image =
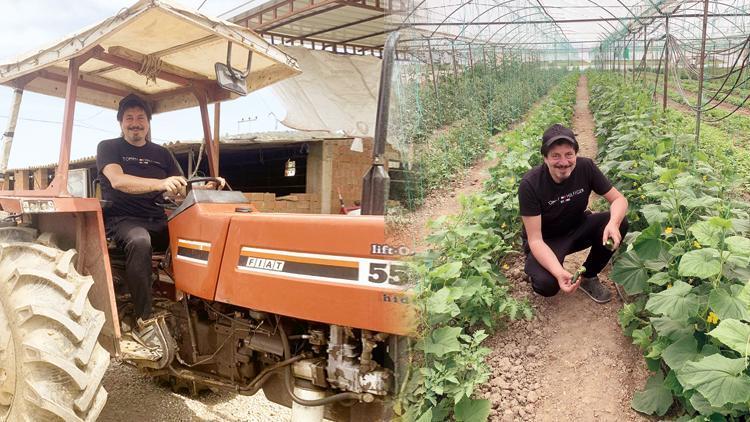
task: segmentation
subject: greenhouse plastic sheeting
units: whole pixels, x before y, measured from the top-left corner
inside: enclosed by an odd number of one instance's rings
[[[321,130],[353,136],[374,136],[381,60],[370,56],[345,56],[295,47],[280,47],[288,54],[296,58],[303,74],[273,85],[273,89],[287,110],[287,114],[282,123],[288,127],[303,131]]]

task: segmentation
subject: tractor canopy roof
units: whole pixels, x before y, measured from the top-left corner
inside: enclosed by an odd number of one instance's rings
[[[163,0],[140,0],[134,5],[99,23],[37,51],[0,64],[0,84],[30,91],[65,98],[70,60],[77,60],[81,65],[78,77],[77,100],[82,102],[116,110],[120,99],[133,91],[149,102],[154,113],[163,112],[197,106],[196,91],[206,95],[208,102],[224,101],[239,96],[219,87],[216,78],[215,64],[227,62],[228,46],[231,42],[231,67],[246,74],[247,91],[253,91],[300,73],[295,59],[274,47],[254,32],[229,22],[209,17],[200,13]],[[251,51],[251,65],[248,70],[248,57]]]

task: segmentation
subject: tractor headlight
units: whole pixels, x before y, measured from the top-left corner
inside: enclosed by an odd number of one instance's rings
[[[50,200],[21,200],[22,207],[23,213],[32,213],[55,212],[55,206],[54,201]]]

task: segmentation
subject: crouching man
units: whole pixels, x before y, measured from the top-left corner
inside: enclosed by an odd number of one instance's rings
[[[616,189],[591,159],[577,156],[579,145],[572,130],[556,123],[544,132],[541,147],[544,163],[526,172],[521,181],[518,192],[521,216],[523,223],[524,250],[526,254],[525,271],[531,280],[533,290],[543,296],[553,296],[561,290],[571,294],[579,287],[597,303],[607,303],[613,295],[599,280],[598,275],[608,262],[628,230],[626,215],[628,207],[627,199]],[[586,271],[574,281],[573,275],[564,269],[562,264],[566,255],[588,248],[592,247],[584,264]],[[586,209],[592,191],[604,197],[611,204],[608,212],[592,213]],[[609,248],[606,242],[611,239]]]

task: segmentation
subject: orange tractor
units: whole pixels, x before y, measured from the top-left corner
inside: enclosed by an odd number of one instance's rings
[[[403,370],[402,355],[410,332],[404,274],[397,261],[404,248],[386,244],[383,213],[388,179],[382,164],[390,73],[395,38],[391,39],[384,58],[373,166],[365,179],[361,216],[273,214],[258,212],[240,191],[192,190],[169,215],[170,246],[165,255],[155,256],[154,308],[159,316],[154,327],[160,347],[152,348],[122,330],[115,258],[110,256],[99,199],[72,197],[68,192],[68,171],[76,101],[116,109],[119,99],[133,91],[143,97],[156,113],[198,106],[202,123],[206,156],[212,178],[219,176],[218,141],[212,138],[207,105],[231,99],[299,73],[295,60],[245,28],[158,0],[143,0],[113,17],[38,52],[0,66],[0,84],[16,89],[0,165],[4,171],[23,90],[65,98],[59,162],[49,187],[42,190],[5,190],[0,193],[2,220],[0,231],[0,418],[8,420],[96,420],[108,396],[100,383],[112,357],[134,364],[151,375],[194,390],[206,387],[251,395],[262,389],[270,400],[293,408],[293,413],[309,419],[370,420],[386,419]]]

